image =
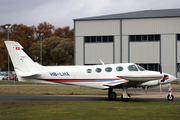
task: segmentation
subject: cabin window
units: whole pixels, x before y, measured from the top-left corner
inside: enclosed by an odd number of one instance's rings
[[[101,68],[96,68],[96,70],[94,70],[98,73],[102,71]]]
[[[119,66],[115,68],[117,69],[116,70],[118,71],[122,71],[123,69],[123,67]]]
[[[128,70],[131,71],[138,71],[137,67],[134,65],[130,65],[129,67],[128,65]]]
[[[106,68],[105,69],[106,72],[111,72],[112,70],[112,68],[110,67],[108,67]]]
[[[87,69],[87,73],[91,73],[93,71],[91,69]]]

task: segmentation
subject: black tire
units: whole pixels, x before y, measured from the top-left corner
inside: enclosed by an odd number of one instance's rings
[[[117,98],[117,94],[115,92],[111,92],[108,94],[108,98],[111,100],[115,100]]]
[[[173,101],[174,97],[171,93],[171,95],[169,94],[168,93],[166,99],[169,101]]]

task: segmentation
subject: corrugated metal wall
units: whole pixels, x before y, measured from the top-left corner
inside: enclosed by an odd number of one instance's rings
[[[147,34],[170,34],[179,33],[180,31],[180,24],[179,20],[180,22],[180,17],[175,17],[177,18],[157,18],[141,19],[123,19],[122,22],[122,34],[125,35],[130,35]]]
[[[120,36],[118,35],[119,36],[114,36],[114,49],[113,47],[114,51],[114,62],[116,63],[120,63],[120,55],[121,57],[120,53],[121,55],[120,50],[121,49],[120,46],[121,48],[120,41]]]
[[[129,51],[130,49],[130,62],[135,63],[159,63],[160,61],[160,42],[130,42]]]
[[[120,24],[119,20],[94,20],[92,21],[75,21],[75,36],[94,36],[109,35],[119,35],[120,33]]]
[[[163,71],[174,75],[176,72],[176,59],[178,58],[177,62],[180,62],[180,44],[177,44],[177,52],[176,49],[176,34],[180,33],[180,17],[175,17],[173,18],[158,18],[138,19],[123,19],[122,22],[122,29],[123,41],[129,41],[128,40],[128,36],[131,35],[142,35],[159,34],[161,35],[161,45],[159,45],[160,43],[158,42],[150,43],[152,42],[130,42],[129,45],[129,54],[130,54],[129,58],[129,62],[142,63],[158,63],[162,62]],[[127,56],[124,52],[124,51],[128,49],[124,47],[123,48],[123,60],[125,56],[125,59],[123,62],[127,62],[125,60],[127,60]],[[127,45],[127,42],[123,43]],[[176,51],[177,53],[177,58],[176,55]]]
[[[122,52],[122,62],[148,63],[158,63],[162,62],[163,71],[171,74],[175,74],[176,70],[176,61],[180,64],[180,42],[177,42],[177,51],[176,48],[176,34],[180,34],[180,17],[176,17],[172,18],[157,18],[135,19],[122,19],[122,29],[120,20],[103,20],[81,21],[75,21],[75,65],[89,64],[87,63],[95,64],[100,62],[96,59],[100,59],[99,55],[93,56],[94,53],[100,54],[101,53],[93,50],[94,49],[98,49],[98,51],[103,51],[101,59],[106,59],[105,61],[109,62],[113,62],[117,63],[121,61],[121,50]],[[108,60],[105,56],[106,51],[105,47],[101,47],[97,44],[88,44],[84,43],[84,36],[106,36],[109,35],[114,35],[114,45],[110,45],[110,49],[108,54],[112,59]],[[129,35],[150,35],[153,34],[161,34],[161,42],[129,42]],[[122,37],[122,50],[120,43],[121,45],[120,39]]]
[[[128,36],[122,36],[122,63],[128,63],[129,52],[129,48],[128,44],[129,44]]]
[[[177,41],[177,63],[180,63],[180,41]]]
[[[85,64],[99,64],[101,63],[99,59],[100,59],[105,63],[113,63],[113,57],[114,59],[113,50],[113,43],[88,43],[86,44],[85,45]]]
[[[95,20],[91,21],[75,21],[75,63],[76,65],[91,64],[98,64],[100,63],[99,59],[101,59],[106,63],[110,63],[119,62],[120,58],[120,20]],[[109,36],[107,35],[114,36],[114,43],[84,43],[84,36]],[[116,47],[116,51],[114,51],[114,46]]]
[[[84,57],[83,59],[84,47],[83,49],[84,43],[84,38],[82,37],[75,37],[75,46],[74,50],[75,48],[74,52],[75,56],[74,54],[75,58],[74,61],[75,59],[75,64],[77,65],[81,65],[85,63],[83,63]]]
[[[163,69],[163,71],[169,73],[173,75],[175,75],[176,71],[176,35],[162,35],[161,38],[161,61]]]

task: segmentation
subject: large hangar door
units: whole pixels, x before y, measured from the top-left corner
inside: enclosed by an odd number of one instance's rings
[[[84,60],[84,64],[99,64],[102,63],[98,60],[100,59],[105,63],[113,63],[114,59],[114,53],[113,42],[111,43],[85,43],[85,48],[84,55],[85,59]]]
[[[130,42],[130,62],[137,63],[160,63],[160,43],[158,42]]]

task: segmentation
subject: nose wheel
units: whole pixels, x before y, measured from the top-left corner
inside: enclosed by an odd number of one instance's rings
[[[172,92],[172,88],[170,86],[168,92],[169,90],[169,94],[167,94],[166,99],[169,101],[173,101],[174,97],[171,93]]]

